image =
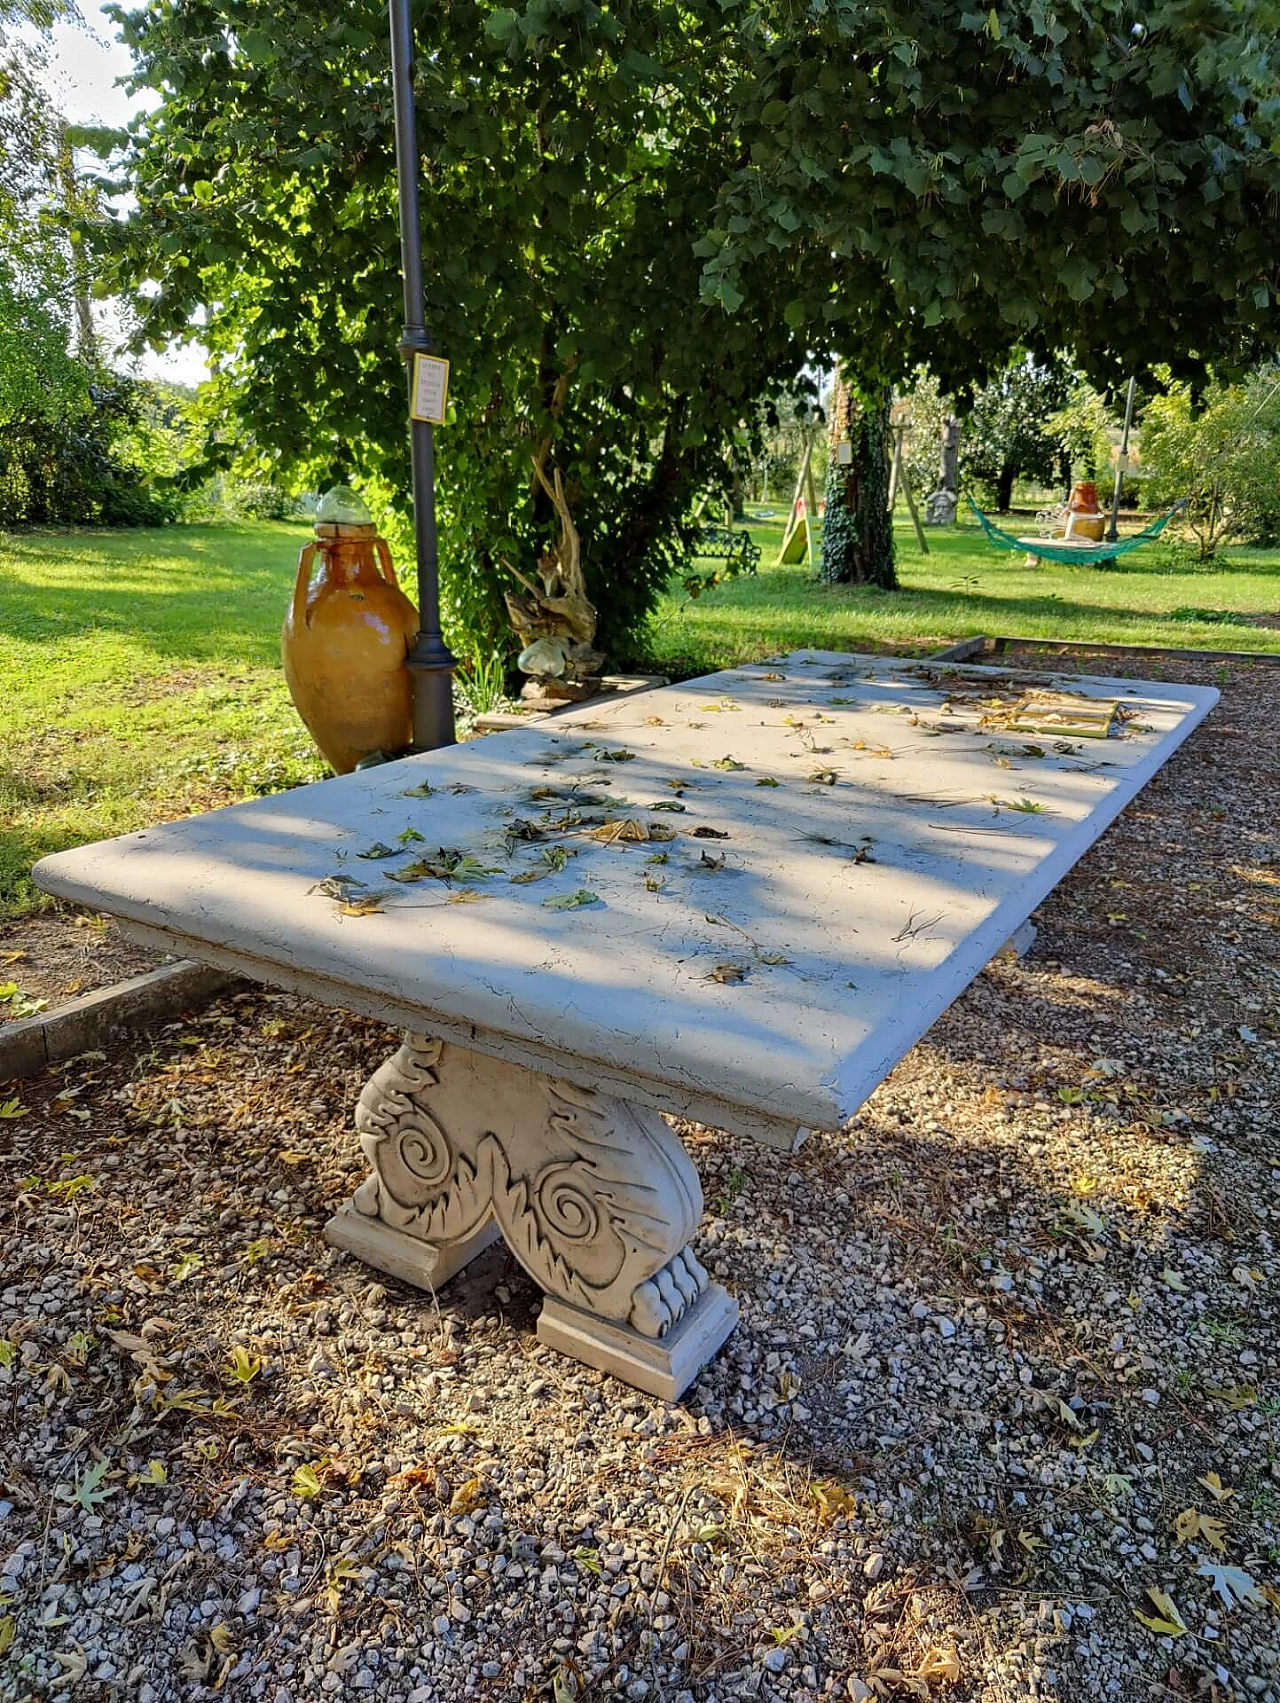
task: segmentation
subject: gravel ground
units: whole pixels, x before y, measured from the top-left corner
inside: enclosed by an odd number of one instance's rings
[[[75,997],[155,968],[166,960],[121,938],[111,919],[59,904],[48,912],[0,921],[0,986],[17,986],[16,996],[0,999],[0,1025],[34,1014],[35,1009],[53,1009]]]
[[[1030,957],[990,967],[875,1094],[843,1137],[816,1139],[793,1160],[696,1126],[682,1126],[708,1198],[697,1252],[742,1302],[742,1325],[681,1406],[661,1404],[545,1351],[531,1334],[537,1295],[507,1254],[494,1248],[434,1301],[324,1248],[317,1229],[361,1177],[349,1116],[359,1087],[395,1044],[384,1028],[271,993],[244,993],[138,1047],[76,1061],[0,1105],[0,1697],[127,1700],[374,1698],[393,1703],[851,1698],[1280,1699],[1280,1351],[1276,1329],[1280,1090],[1280,749],[1272,668],[1178,663],[1166,675],[1220,684],[1221,707],[1044,906]]]

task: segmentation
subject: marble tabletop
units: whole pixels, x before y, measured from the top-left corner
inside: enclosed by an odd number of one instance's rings
[[[371,769],[46,857],[34,871],[41,888],[120,918],[136,938],[645,1103],[791,1147],[798,1127],[838,1128],[1217,702],[1211,688],[801,651]],[[1028,691],[1065,691],[1121,706],[1109,738],[1010,729],[1011,707]]]

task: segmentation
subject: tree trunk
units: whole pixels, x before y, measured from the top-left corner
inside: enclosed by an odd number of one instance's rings
[[[961,429],[959,418],[949,414],[944,421],[941,444],[940,469],[940,488],[958,494],[959,488],[958,459]]]
[[[1008,512],[1011,506],[1014,481],[1016,469],[1011,463],[1005,462],[1001,467],[997,483],[997,511],[1002,514]]]
[[[885,589],[897,589],[892,524],[888,505],[890,421],[890,394],[886,387],[861,396],[838,374],[833,391],[831,411],[831,444],[819,578],[831,584],[873,584]],[[852,459],[842,464],[839,454],[841,444],[848,444]]]

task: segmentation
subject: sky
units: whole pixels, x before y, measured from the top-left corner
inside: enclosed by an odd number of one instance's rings
[[[49,88],[70,123],[120,126],[147,104],[145,97],[130,97],[117,83],[131,72],[131,54],[115,37],[115,26],[102,15],[95,0],[83,0],[84,26],[57,25],[53,33],[49,57]],[[143,376],[162,378],[193,385],[208,376],[204,353],[198,346],[177,346],[165,351],[147,353],[130,365]],[[94,308],[101,318],[100,331],[110,339],[118,330],[118,319],[107,302]]]

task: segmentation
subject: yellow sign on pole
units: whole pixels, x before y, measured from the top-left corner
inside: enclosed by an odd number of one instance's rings
[[[449,370],[450,364],[448,360],[417,352],[414,359],[412,397],[410,412],[412,419],[436,425],[445,424]]]

